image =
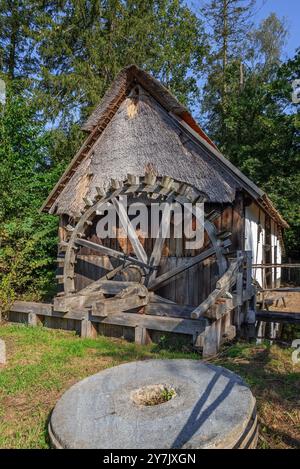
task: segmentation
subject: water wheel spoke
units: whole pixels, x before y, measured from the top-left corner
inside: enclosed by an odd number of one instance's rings
[[[112,198],[112,202],[118,214],[121,223],[129,239],[133,249],[136,256],[142,263],[146,264],[148,260],[147,254],[146,253],[128,216],[126,210],[122,204],[116,198]]]
[[[156,277],[157,273],[157,269],[160,263],[164,244],[168,233],[169,224],[171,207],[170,203],[173,196],[170,196],[167,201],[164,207],[160,224],[153,249],[150,258],[149,263],[153,269],[149,275],[148,284],[152,283]]]
[[[170,282],[177,276],[186,270],[190,268],[196,264],[202,261],[215,254],[216,249],[213,247],[192,258],[188,261],[179,266],[176,267],[164,273],[159,276],[149,284],[149,290],[155,290],[162,287],[166,285]]]
[[[82,246],[109,256],[112,257],[116,258],[122,261],[130,261],[130,263],[136,264],[140,266],[145,268],[149,268],[149,265],[132,256],[127,256],[127,255],[123,253],[107,247],[102,245],[100,245],[91,241],[78,238],[78,239],[75,240],[75,244],[78,245]]]

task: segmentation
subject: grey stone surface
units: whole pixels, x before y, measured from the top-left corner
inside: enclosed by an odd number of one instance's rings
[[[0,339],[0,364],[6,364],[6,346],[4,340]]]
[[[57,403],[50,420],[49,431],[52,442],[55,447],[73,448],[91,448],[120,449],[131,448],[163,449],[172,448],[230,448],[235,446],[239,440],[243,439],[247,428],[254,428],[255,416],[255,400],[251,392],[239,376],[223,368],[204,363],[200,361],[183,360],[152,360],[135,362],[108,369],[85,379],[70,388]],[[154,406],[136,405],[132,399],[133,392],[140,387],[154,384],[163,384],[173,387],[176,391],[176,397],[164,403]]]

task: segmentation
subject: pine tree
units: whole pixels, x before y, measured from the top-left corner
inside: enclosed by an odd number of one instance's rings
[[[38,20],[41,2],[37,0],[0,0],[0,70],[7,75],[10,79],[21,78],[26,79],[31,78],[37,69],[37,57],[35,49],[37,29],[38,30],[37,18]]]

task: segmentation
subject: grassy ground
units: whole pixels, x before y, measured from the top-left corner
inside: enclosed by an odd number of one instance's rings
[[[199,359],[199,355],[186,351],[174,351],[164,343],[162,345],[140,346],[127,342],[100,337],[96,339],[81,339],[69,332],[15,325],[0,325],[0,337],[6,341],[8,353],[8,365],[0,367],[0,448],[48,448],[49,444],[46,430],[49,413],[62,393],[74,383],[87,376],[109,367],[125,362],[150,358],[188,358]],[[211,362],[225,366],[241,375],[250,386],[257,400],[260,423],[260,432],[259,447],[264,448],[300,448],[300,365],[293,366],[291,358],[292,350],[264,345],[256,346],[247,344],[237,343],[223,349],[220,355]]]

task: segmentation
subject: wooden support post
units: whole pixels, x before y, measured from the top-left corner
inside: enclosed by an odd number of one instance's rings
[[[235,325],[232,324],[232,316],[231,312],[229,312],[224,316],[223,321],[224,321],[223,324],[224,330],[222,338],[222,342],[234,339],[236,335],[236,329]]]
[[[217,320],[219,321],[214,321],[211,325],[206,327],[204,334],[203,343],[203,353],[202,351],[203,358],[212,356],[216,355],[219,349],[221,338],[221,320]]]
[[[147,329],[143,327],[139,326],[136,326],[135,329],[135,343],[142,345],[145,345],[151,342],[151,340]]]
[[[6,363],[6,345],[4,341],[5,340],[0,339],[0,364],[5,365]]]
[[[97,336],[97,329],[95,326],[89,319],[85,318],[81,320],[81,327],[80,336],[83,338],[96,338]]]
[[[28,315],[28,325],[31,326],[36,327],[34,326],[42,325],[42,321],[39,315],[35,313],[31,312],[29,312]]]

